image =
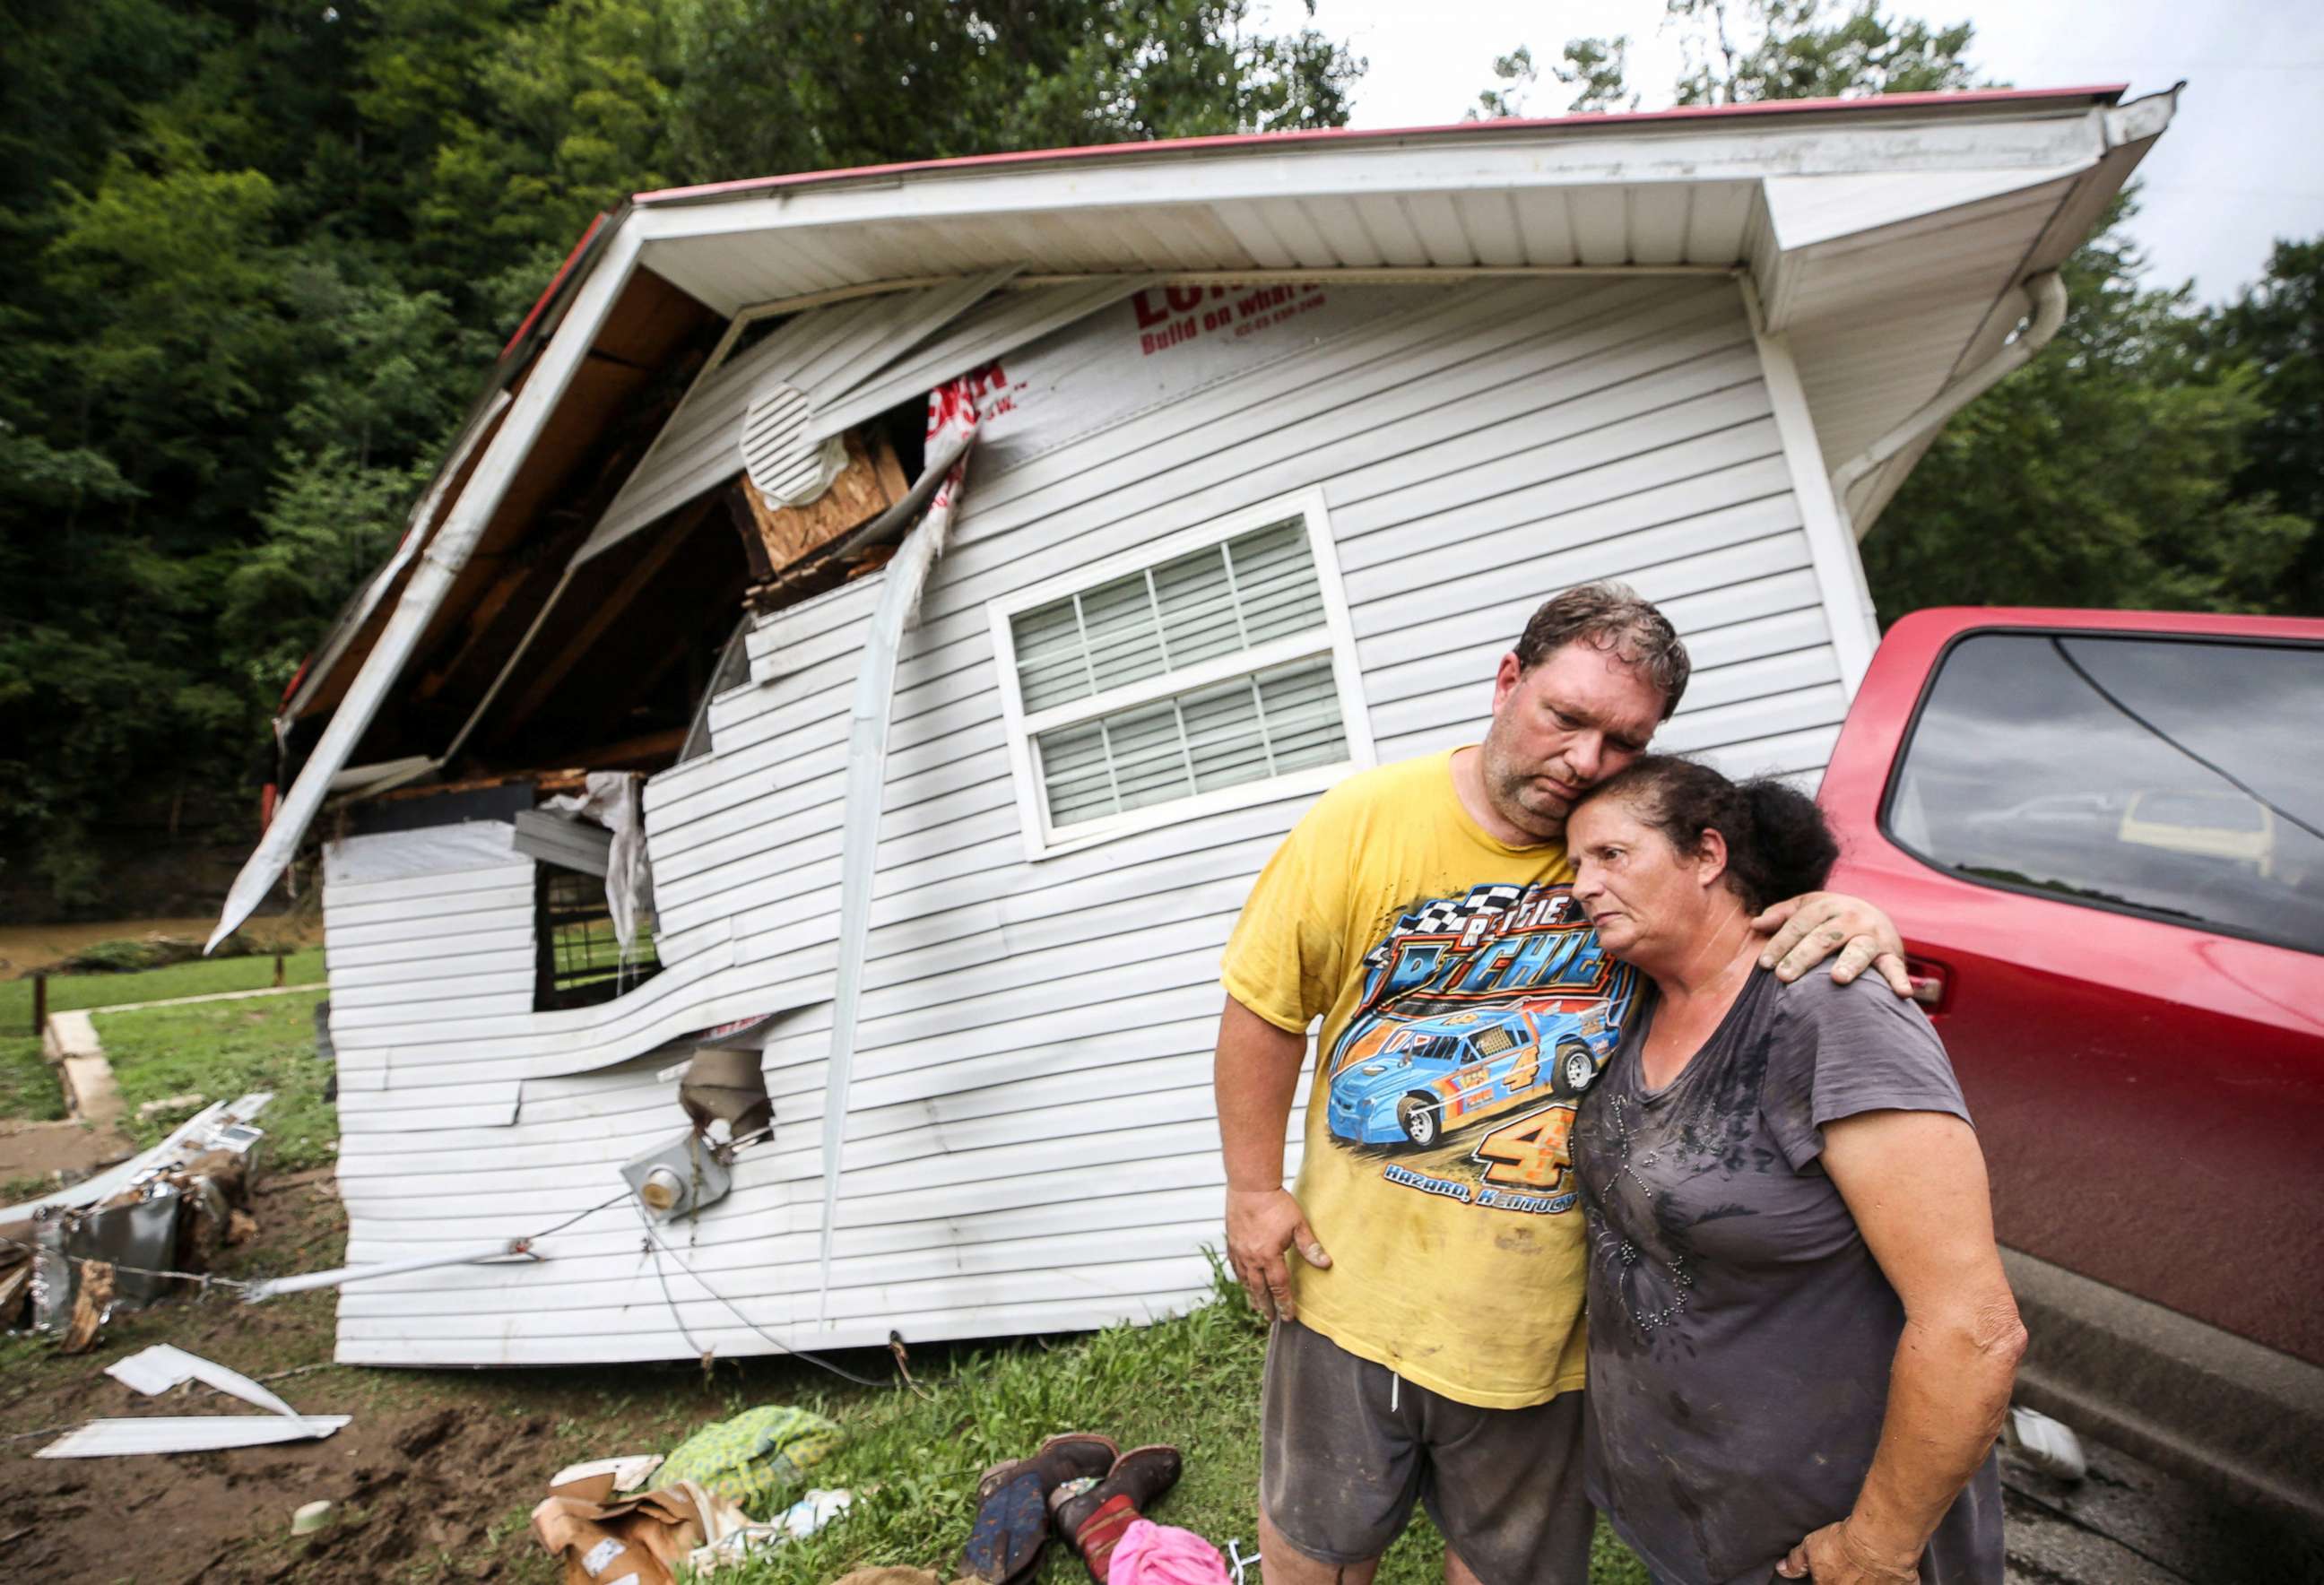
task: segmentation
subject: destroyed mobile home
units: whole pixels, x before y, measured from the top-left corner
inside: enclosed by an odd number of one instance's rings
[[[1697,680],[1659,742],[1739,771],[1817,775],[1877,639],[1855,548],[1947,414],[2039,348],[2062,311],[2055,272],[2169,121],[2172,102],[2104,88],[1927,96],[1366,134],[1202,140],[800,177],[641,196],[592,230],[517,338],[401,542],[292,685],[278,723],[287,788],[220,924],[235,925],[318,839],[352,1265],[381,1268],[340,1292],[337,1357],[378,1365],[478,1365],[665,1358],[1087,1327],[1177,1308],[1205,1290],[1221,1184],[1209,1078],[1220,949],[1253,876],[1313,796],[1351,769],[1475,739],[1495,662],[1540,597],[1580,579],[1623,577],[1669,612],[1694,652]]]

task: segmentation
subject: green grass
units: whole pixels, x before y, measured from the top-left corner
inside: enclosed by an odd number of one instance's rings
[[[214,1102],[259,1090],[272,1091],[275,1099],[258,1121],[266,1133],[265,1157],[272,1170],[289,1171],[332,1161],[337,1136],[336,1109],[322,1098],[330,1066],[316,1056],[312,1009],[323,992],[317,990],[278,997],[97,1015],[95,1025],[124,1101],[124,1128],[142,1148],[158,1142],[188,1114],[168,1110],[141,1121],[136,1108],[149,1101],[193,1092]]]
[[[841,1450],[807,1476],[812,1487],[852,1488],[855,1505],[823,1531],[718,1578],[742,1585],[822,1585],[858,1567],[893,1564],[924,1567],[952,1579],[970,1527],[976,1479],[989,1464],[1030,1452],[1049,1433],[1078,1429],[1103,1432],[1126,1447],[1163,1441],[1185,1453],[1185,1475],[1149,1516],[1201,1534],[1224,1553],[1231,1539],[1248,1555],[1256,1549],[1259,1383],[1267,1334],[1235,1288],[1223,1287],[1213,1303],[1144,1328],[1120,1327],[1051,1347],[1037,1341],[955,1356],[921,1384],[929,1396],[845,1388],[807,1404],[839,1421],[850,1434]],[[1382,1585],[1417,1585],[1442,1580],[1443,1541],[1422,1514],[1387,1554],[1377,1577]],[[1648,1585],[1644,1568],[1601,1524],[1592,1553],[1592,1585]],[[1065,1548],[1052,1545],[1040,1577],[1049,1585],[1088,1580]]]
[[[200,961],[136,972],[51,976],[48,982],[48,1007],[53,1012],[270,987],[272,983],[272,955],[250,956]],[[0,1030],[11,1037],[30,1031],[33,988],[29,978],[0,982]],[[324,978],[323,951],[318,946],[285,955],[285,983],[292,985],[322,984]]]
[[[0,1118],[42,1121],[60,1120],[66,1115],[60,1083],[42,1055],[42,1041],[32,1037],[11,1034],[0,1037]]]

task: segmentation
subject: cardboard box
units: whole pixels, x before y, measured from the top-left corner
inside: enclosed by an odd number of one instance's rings
[[[563,1585],[675,1585],[675,1569],[706,1539],[693,1499],[676,1490],[655,1490],[604,1503],[557,1495],[544,1499],[533,1511],[531,1526],[545,1550],[564,1555]]]

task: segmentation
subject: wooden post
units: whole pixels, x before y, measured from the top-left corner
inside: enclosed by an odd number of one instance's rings
[[[286,977],[284,955],[278,952],[273,956],[273,987],[279,989],[284,987]]]
[[[47,1018],[47,974],[37,972],[32,977],[32,1034],[36,1037],[44,1036]]]

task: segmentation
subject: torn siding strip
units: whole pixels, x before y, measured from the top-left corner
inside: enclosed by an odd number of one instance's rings
[[[827,1311],[848,1098],[869,935],[881,808],[885,791],[888,737],[895,703],[895,675],[905,634],[918,613],[922,594],[958,509],[979,420],[974,391],[960,387],[931,392],[928,450],[953,457],[948,465],[939,459],[927,471],[946,467],[926,516],[887,567],[853,699],[842,844],[839,946],[823,1133],[824,1212],[818,1298],[819,1316]]]
[[[315,1415],[288,1419],[272,1415],[244,1416],[151,1417],[95,1420],[42,1449],[32,1456],[42,1459],[113,1457],[202,1451],[327,1438],[353,1421],[349,1415]]]
[[[220,1364],[167,1344],[157,1344],[108,1365],[105,1373],[148,1396],[157,1396],[188,1381],[196,1380],[295,1422],[301,1417],[288,1403],[254,1380]]]

